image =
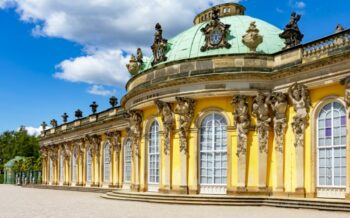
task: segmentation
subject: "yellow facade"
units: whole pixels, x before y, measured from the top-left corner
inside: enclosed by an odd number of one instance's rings
[[[249,27],[245,34],[236,35],[230,39],[222,38],[227,43],[236,43],[237,47],[210,44],[207,37],[198,37],[201,31],[189,31],[182,34],[197,33],[188,37],[194,41],[201,39],[202,47],[196,52],[194,46],[186,47],[187,43],[175,38],[166,53],[169,57],[157,60],[153,59],[138,62],[133,56],[127,67],[133,77],[126,83],[126,93],[122,98],[120,107],[111,103],[111,108],[44,131],[41,137],[41,145],[43,157],[43,183],[54,185],[94,187],[105,187],[142,192],[152,191],[164,193],[191,194],[212,194],[281,196],[350,198],[350,138],[348,134],[350,127],[349,113],[350,91],[350,55],[349,42],[350,30],[346,30],[303,45],[292,46],[280,38],[280,30],[260,21],[248,23],[252,18],[241,15],[238,19],[232,11],[218,18],[236,25],[239,19]],[[339,173],[347,180],[342,185],[319,185],[318,179],[325,175],[319,174],[318,137],[318,116],[323,107],[332,102],[338,102],[344,112],[346,135],[346,143],[340,146],[346,147],[346,166],[342,166],[347,171]],[[223,151],[211,151],[213,156],[220,152],[220,167],[215,168],[213,159],[201,155],[201,145],[206,139],[227,149]],[[257,41],[258,48],[249,43],[250,32],[256,33],[257,24],[266,27],[261,33],[271,36]],[[209,114],[223,119],[209,127],[211,133],[204,133],[204,120]],[[184,53],[191,51],[187,59],[179,59],[174,48],[181,48]],[[64,156],[64,172],[60,171],[60,155]],[[222,126],[226,135],[216,141],[216,134],[220,134]],[[153,47],[162,48],[167,41],[163,39],[156,39],[162,43]],[[91,152],[92,168],[88,169],[88,152]],[[209,177],[215,182],[201,182],[201,177]],[[162,29],[157,25],[156,36],[161,37]],[[220,11],[227,11],[229,7],[225,4],[220,7]],[[72,166],[74,156],[78,165],[75,171]],[[211,26],[217,22],[209,22],[206,27],[209,32]],[[207,168],[201,166],[201,159],[206,160]],[[62,172],[65,180],[60,182]],[[212,10],[206,10],[200,17]],[[220,183],[213,180],[220,177]],[[229,27],[219,23],[224,29]],[[227,4],[238,8],[236,4]],[[218,177],[212,171],[219,172]],[[91,172],[91,181],[87,180]],[[73,182],[73,174],[77,176]],[[238,14],[244,13],[243,8]]]
[[[233,124],[233,117],[234,107],[231,103],[231,97],[211,97],[213,98],[200,99],[196,100],[195,113],[190,129],[189,146],[189,150],[187,162],[187,178],[188,188],[191,193],[198,193],[199,182],[198,175],[198,165],[199,139],[201,121],[206,114],[213,111],[220,113],[227,119],[227,133],[228,175],[227,190],[234,190],[237,185],[237,168],[238,166],[236,153],[237,151],[237,134]],[[315,194],[315,180],[314,176],[315,156],[314,158],[315,148],[312,144],[313,130],[312,124],[315,119],[318,104],[328,97],[343,97],[345,90],[344,86],[337,83],[309,90],[312,104],[309,114],[310,120],[305,132],[305,186],[306,194],[311,196]],[[151,106],[143,110],[143,135],[140,146],[139,171],[139,175],[135,174],[137,166],[133,165],[132,182],[139,183],[141,191],[148,191],[147,177],[148,173],[147,152],[147,134],[149,134],[149,127],[153,121],[157,121],[160,125],[160,135],[163,134],[163,125],[156,106]],[[286,193],[294,193],[296,186],[296,171],[294,138],[291,126],[292,118],[295,112],[291,104],[288,108],[287,117],[288,123],[285,136],[284,169],[284,187]],[[255,130],[251,129],[248,136],[247,165],[247,169],[246,173],[248,190],[257,190],[259,173],[258,158],[259,153],[258,144],[258,137]],[[182,172],[181,167],[183,163],[181,162],[179,146],[180,146],[179,136],[176,131],[171,137],[171,189],[176,192],[181,185]],[[113,161],[111,161],[111,179],[108,187],[122,187],[123,181],[123,151],[124,145],[120,153],[113,151]],[[273,132],[271,130],[268,145],[267,185],[273,192],[276,187],[276,177],[275,170],[278,164],[275,159],[274,139]],[[103,146],[106,142],[106,138],[103,134],[100,149],[100,155],[93,156],[92,186],[103,186]],[[78,172],[77,185],[86,185],[86,151],[84,151],[82,159],[78,158]],[[64,184],[71,185],[72,172],[70,159],[64,161]],[[60,176],[59,159],[52,169],[54,171],[52,184],[58,184]],[[47,167],[49,163],[43,163],[43,172],[44,182],[48,183],[49,168]],[[161,178],[165,176],[166,170],[163,162],[164,154],[162,153],[160,159],[160,171]],[[126,131],[122,131],[122,135],[121,142],[125,141],[127,135]],[[160,178],[159,190],[164,189],[164,184]],[[161,136],[161,148],[163,148],[164,138]],[[252,125],[255,126],[256,120],[252,117]],[[62,153],[62,148],[59,148],[58,154]]]

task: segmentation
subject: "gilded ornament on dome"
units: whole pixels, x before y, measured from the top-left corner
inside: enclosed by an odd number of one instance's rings
[[[257,29],[256,24],[256,22],[251,22],[249,27],[244,36],[242,36],[242,43],[247,46],[250,50],[250,52],[256,52],[256,48],[263,42],[263,38],[260,34],[259,36],[259,29]]]
[[[201,51],[203,52],[208,50],[222,48],[230,48],[232,44],[228,43],[229,29],[230,25],[229,24],[225,24],[220,21],[219,16],[220,10],[216,8],[213,9],[211,20],[204,28],[201,28],[201,33],[202,31],[205,37],[205,44],[201,47]]]

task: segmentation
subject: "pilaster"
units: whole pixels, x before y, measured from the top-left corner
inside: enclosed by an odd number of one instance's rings
[[[160,148],[160,158],[161,156],[160,164],[161,168],[160,173],[160,183],[161,185],[159,191],[163,193],[168,193],[170,192],[171,182],[170,184],[171,167],[170,158],[171,154],[170,150],[166,152],[165,152],[164,148],[165,150],[164,134],[161,134],[160,140],[161,144]],[[173,145],[169,145],[170,149],[172,146]],[[171,139],[170,142],[171,144]]]
[[[198,163],[198,128],[194,128],[190,130],[190,142],[188,148],[189,146],[188,163],[188,184],[189,194],[198,194],[200,190],[199,191],[198,171],[199,168]]]

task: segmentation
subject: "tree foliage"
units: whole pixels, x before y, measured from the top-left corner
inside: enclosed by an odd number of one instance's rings
[[[19,131],[7,131],[0,134],[0,173],[3,171],[4,165],[7,162],[12,159],[16,156],[30,157],[28,161],[23,162],[22,160],[20,164],[17,163],[19,166],[18,170],[31,169],[36,163],[36,161],[39,157],[39,142],[38,137],[29,135],[28,134],[24,127],[21,127]]]

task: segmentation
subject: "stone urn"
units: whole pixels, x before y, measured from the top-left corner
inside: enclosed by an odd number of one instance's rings
[[[255,22],[251,22],[249,27],[245,34],[242,38],[242,43],[250,49],[250,52],[256,52],[256,48],[263,42],[263,38],[260,34],[259,36],[259,31],[256,27],[256,26]]]
[[[129,61],[129,64],[126,65],[127,68],[129,73],[132,75],[136,75],[140,69],[139,64],[136,59],[134,55],[131,55],[131,57]]]

